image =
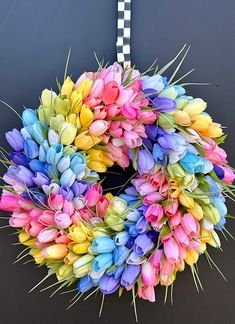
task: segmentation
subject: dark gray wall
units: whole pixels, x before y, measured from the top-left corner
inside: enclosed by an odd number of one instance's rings
[[[46,87],[55,86],[55,77],[62,79],[65,60],[70,44],[72,49],[69,72],[75,77],[85,70],[93,70],[97,68],[93,52],[111,62],[115,61],[116,13],[116,0],[0,0],[0,97],[21,112],[23,105],[36,108],[41,90]],[[164,0],[133,0],[133,22],[132,55],[133,61],[141,71],[147,68],[157,56],[160,65],[167,63],[185,42],[192,46],[181,73],[196,66],[196,70],[187,80],[197,82],[211,82],[220,86],[202,87],[194,87],[189,89],[194,97],[200,96],[208,102],[208,110],[215,119],[228,127],[229,136],[225,146],[229,154],[230,163],[235,165],[234,130],[235,107],[234,103],[235,89],[234,77],[235,73],[235,2],[231,0]],[[126,294],[119,301],[117,295],[106,298],[102,319],[98,321],[99,298],[89,300],[76,306],[70,311],[65,311],[69,297],[64,295],[49,299],[49,293],[27,293],[45,274],[44,268],[36,269],[32,263],[24,266],[20,264],[11,265],[20,249],[16,246],[11,246],[17,239],[9,234],[13,231],[6,229],[0,232],[0,258],[1,262],[0,273],[0,324],[21,323],[51,323],[135,323],[131,305],[131,298]],[[211,271],[203,257],[199,261],[200,274],[205,290],[201,295],[195,290],[190,271],[179,274],[174,290],[174,307],[163,305],[163,289],[157,289],[157,302],[153,304],[146,302],[137,302],[140,321],[145,324],[150,323],[234,323],[235,255],[235,242],[222,240],[224,252],[210,251],[213,257],[227,277],[227,284],[216,271]],[[5,146],[4,132],[20,125],[19,121],[13,113],[1,106],[0,135],[1,145]],[[235,221],[230,221],[227,226],[231,232],[235,233]],[[230,214],[234,214],[234,206],[230,205]]]

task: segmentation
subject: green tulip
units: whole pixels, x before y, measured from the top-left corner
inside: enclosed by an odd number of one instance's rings
[[[68,145],[72,144],[76,136],[77,132],[77,128],[76,126],[72,124],[67,122],[63,122],[59,127],[59,132],[61,143],[61,144]]]
[[[54,102],[55,102],[55,110],[57,114],[67,115],[69,113],[70,107],[70,100],[66,98],[64,99],[57,97]]]

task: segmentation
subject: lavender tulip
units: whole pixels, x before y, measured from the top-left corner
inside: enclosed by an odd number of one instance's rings
[[[137,280],[141,270],[141,266],[139,265],[133,265],[127,264],[122,274],[121,281],[121,286],[125,288],[128,288],[132,286]]]
[[[116,279],[112,276],[104,275],[101,279],[99,283],[99,285],[100,291],[104,294],[111,294],[117,290],[119,288],[120,284],[120,279]]]
[[[18,166],[15,170],[15,179],[17,180],[29,188],[33,186],[34,186],[33,178],[34,174],[27,168],[23,166]]]
[[[70,188],[66,186],[61,186],[60,191],[60,193],[64,198],[65,199],[69,201],[72,201],[74,197],[74,195],[72,191],[71,189],[70,191]]]
[[[139,150],[138,152],[137,167],[140,174],[147,173],[148,173],[153,169],[154,165],[154,160],[152,155],[151,154],[151,153],[144,149],[145,150]]]
[[[143,234],[147,232],[148,230],[148,222],[145,217],[146,216],[142,216],[138,221],[136,224],[136,230],[139,234]]]
[[[140,234],[135,240],[133,248],[137,255],[143,256],[148,252],[154,247],[154,245],[151,239],[145,234]]]
[[[10,160],[17,165],[22,165],[26,167],[28,167],[29,160],[24,153],[20,152],[10,152],[9,155]]]
[[[177,108],[176,102],[174,100],[167,98],[155,98],[153,101],[153,107],[155,107],[157,111],[162,112],[170,112],[176,110]]]
[[[88,184],[84,181],[75,181],[72,186],[71,188],[75,196],[79,196],[83,194],[84,194],[84,193],[86,190],[88,186]]]
[[[36,172],[36,173],[33,178],[33,180],[35,184],[36,185],[41,187],[43,185],[49,185],[50,181],[50,180],[44,173],[40,172]]]
[[[18,152],[23,150],[24,144],[24,139],[20,131],[16,129],[11,130],[13,131],[6,132],[5,136],[7,141],[9,144],[13,149],[13,150]]]

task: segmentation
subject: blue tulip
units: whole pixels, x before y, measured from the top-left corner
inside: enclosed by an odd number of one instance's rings
[[[74,172],[69,168],[70,169],[65,170],[62,174],[60,178],[60,183],[62,186],[66,186],[71,187],[73,184],[76,178],[76,176]]]
[[[114,263],[116,266],[120,266],[124,263],[128,256],[130,252],[130,251],[127,247],[123,246],[118,246],[120,247],[116,247],[113,251],[113,259]]]
[[[29,164],[30,169],[34,172],[42,172],[42,174],[45,170],[45,163],[42,162],[36,159],[34,159],[30,161]]]
[[[29,159],[34,159],[38,156],[39,152],[39,149],[37,143],[32,139],[26,139],[24,143],[24,152]]]
[[[84,293],[88,291],[94,286],[91,278],[87,275],[83,277],[78,281],[77,288],[77,290],[82,293]]]
[[[126,231],[122,231],[115,235],[114,240],[116,246],[119,246],[126,245],[130,236],[129,237],[129,233]]]
[[[75,153],[72,157],[70,167],[75,174],[78,175],[85,169],[87,165],[86,163],[86,159],[83,155],[79,153]]]
[[[55,166],[57,165],[63,154],[63,145],[61,144],[55,144],[48,148],[48,149],[46,153],[46,159],[47,163],[52,165]]]
[[[49,148],[50,147],[48,141],[46,140],[40,145],[39,150],[39,160],[42,162],[46,162],[46,157],[47,151]]]
[[[23,124],[24,126],[28,126],[31,125],[37,121],[38,121],[38,119],[36,111],[31,109],[25,109],[22,114],[22,118]]]
[[[111,253],[105,253],[98,255],[94,260],[92,265],[92,269],[96,272],[108,269],[113,263],[113,254]]]
[[[53,165],[46,163],[44,165],[44,173],[47,174],[50,179],[57,179],[59,175],[57,169],[53,166],[55,165]]]
[[[32,125],[31,126],[31,134],[34,139],[37,143],[41,144],[46,140],[47,136],[47,129],[46,125],[42,122],[41,121],[37,121]]]
[[[136,222],[137,222],[140,217],[141,217],[141,214],[137,209],[133,209],[129,212],[128,213],[126,217],[129,221]]]
[[[95,254],[105,253],[109,253],[113,251],[115,247],[115,245],[114,240],[109,237],[105,236],[100,236],[96,238],[92,241],[91,247],[90,245],[89,250],[90,251]]]
[[[6,139],[9,144],[13,149],[13,150],[18,152],[23,150],[24,144],[24,139],[20,131],[16,129],[12,129],[14,130],[5,133],[5,135]]]
[[[185,90],[182,86],[178,85],[174,85],[174,89],[176,90],[177,94],[177,98],[183,96],[184,95],[186,91]]]
[[[60,160],[57,165],[57,170],[61,173],[62,173],[70,167],[70,156],[63,156]]]
[[[168,98],[155,98],[153,101],[153,107],[156,108],[157,112],[171,112],[176,110],[177,108],[176,101]]]
[[[205,165],[205,163],[203,159],[193,153],[187,152],[181,160],[179,160],[179,162],[182,168],[189,173],[193,174],[203,172]]]
[[[166,162],[167,157],[166,156],[160,145],[157,142],[155,145],[154,143],[153,150],[153,157],[156,163],[162,165],[164,165]]]

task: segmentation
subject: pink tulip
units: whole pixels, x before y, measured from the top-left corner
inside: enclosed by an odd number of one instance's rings
[[[177,212],[178,208],[178,200],[173,200],[172,198],[172,203],[167,205],[168,206],[164,206],[164,208],[163,206],[164,212],[168,217],[172,217]]]
[[[220,166],[220,167],[224,172],[224,179],[223,177],[222,181],[228,184],[232,184],[235,178],[235,175],[233,170],[227,167]]]
[[[72,223],[70,216],[68,214],[60,212],[61,211],[57,211],[54,218],[55,222],[60,228],[65,229],[69,227]]]
[[[77,88],[80,83],[84,81],[84,80],[88,78],[92,80],[94,75],[94,73],[92,72],[86,72],[82,74],[78,79],[75,84],[75,88]]]
[[[106,118],[107,114],[107,107],[102,105],[101,105],[94,107],[93,113],[94,115],[94,120],[102,120]]]
[[[29,215],[32,221],[33,220],[38,220],[38,218],[42,215],[43,211],[39,209],[34,208],[29,211]]]
[[[109,204],[109,203],[108,199],[104,196],[101,196],[98,202],[97,203],[96,208],[96,212],[98,217],[104,218],[105,212]]]
[[[182,217],[180,211],[178,210],[171,218],[170,216],[169,223],[171,228],[174,228],[180,224],[181,222]]]
[[[196,250],[200,247],[201,243],[200,240],[192,239],[189,243],[189,249],[192,250]]]
[[[55,239],[55,242],[59,244],[60,243],[67,244],[71,242],[71,238],[70,240],[66,235],[65,236],[61,230],[59,233],[58,231]]]
[[[143,202],[143,204],[147,206],[159,201],[163,200],[163,199],[162,195],[158,192],[154,192],[150,194],[148,194],[148,195],[144,197]]]
[[[93,83],[90,94],[91,97],[96,97],[101,98],[102,96],[103,91],[104,87],[104,81],[102,79],[98,78],[99,79],[96,79]]]
[[[27,226],[30,222],[31,220],[29,214],[26,212],[14,212],[9,221],[10,226],[13,227],[23,227]]]
[[[56,230],[58,229],[46,229],[48,228],[41,230],[37,237],[39,242],[42,243],[46,243],[54,241],[58,231]]]
[[[171,276],[174,271],[174,266],[175,268],[174,264],[170,263],[166,258],[164,262],[162,265],[160,273],[160,277],[163,282],[166,283],[168,282],[168,278]]]
[[[182,264],[182,263],[186,257],[187,255],[186,248],[182,246],[179,246],[179,259],[177,263],[176,262],[176,266],[181,266]]]
[[[129,148],[134,148],[138,147],[142,145],[142,140],[136,132],[132,131],[124,131],[124,140],[126,144]]]
[[[152,111],[140,111],[138,114],[138,119],[140,123],[145,124],[152,124],[156,121],[157,117],[157,113]]]
[[[38,223],[39,221],[42,225],[46,226],[50,226],[55,224],[54,220],[54,216],[55,212],[50,210],[46,210],[41,213],[41,214],[38,218]]]
[[[145,218],[150,222],[158,222],[162,219],[164,215],[163,213],[163,209],[161,205],[157,204],[154,204],[149,206],[145,214]]]
[[[133,94],[133,90],[131,89],[121,89],[119,93],[119,95],[115,102],[118,106],[122,106],[126,104],[128,102],[130,102],[131,97]]]
[[[164,243],[164,252],[167,259],[169,263],[173,264],[177,262],[179,257],[179,247],[176,241],[172,236],[171,238]]]
[[[30,225],[28,231],[31,236],[36,237],[37,237],[40,232],[40,231],[44,229],[44,226],[37,221],[34,221],[34,220],[30,222]]]
[[[155,302],[156,298],[155,300],[155,293],[154,286],[142,286],[138,288],[138,297],[151,302]]]
[[[110,118],[117,116],[121,112],[121,108],[117,105],[115,104],[111,104],[113,105],[109,105],[107,108],[107,117]]]
[[[141,274],[142,282],[144,286],[149,286],[154,285],[156,276],[155,273],[155,269],[153,265],[148,261],[147,261],[142,265],[141,270]]]
[[[128,167],[130,162],[129,157],[127,151],[125,151],[125,147],[122,147],[122,148],[114,146],[112,143],[110,143],[106,145],[107,150],[111,153],[106,153],[105,155],[112,160],[116,161],[117,163],[118,164],[124,168]],[[128,148],[127,149],[128,151]]]
[[[61,194],[57,195],[51,194],[48,199],[48,203],[47,201],[49,207],[54,210],[61,210],[63,207],[64,199],[62,195]]]
[[[87,200],[87,205],[88,207],[92,207],[96,205],[100,198],[102,194],[102,187],[98,184],[94,184],[89,187],[85,195],[85,199]]]
[[[119,121],[112,121],[110,124],[109,131],[111,136],[115,137],[113,138],[118,138],[122,136],[123,134],[123,130]]]
[[[68,214],[70,216],[74,213],[74,209],[73,202],[69,201],[65,199],[64,202],[63,209],[63,213]]]
[[[214,164],[224,164],[228,162],[227,159],[227,155],[225,151],[217,145],[215,141],[210,138],[209,139],[207,136],[206,141],[201,141],[201,143],[202,145],[207,159]]]
[[[139,193],[141,196],[145,196],[151,193],[155,192],[156,188],[156,187],[152,185],[145,179],[139,178],[135,178],[137,179],[132,180],[132,182],[136,189]]]
[[[183,229],[188,236],[193,237],[197,237],[199,233],[200,227],[199,223],[198,222],[192,215],[193,214],[187,213],[182,217],[181,224],[183,228]]]
[[[151,264],[155,267],[156,272],[159,272],[160,270],[161,263],[163,252],[163,250],[158,250],[154,252],[153,253],[150,257],[149,260]]]
[[[120,86],[122,82],[122,73],[123,69],[122,68],[119,64],[115,62],[115,63],[107,68],[102,69],[100,73],[99,74],[99,78],[101,78],[103,79],[105,84],[110,83],[108,82],[114,81]]]
[[[122,115],[126,117],[128,119],[136,119],[138,114],[139,106],[133,103],[127,103],[123,105],[122,110]]]
[[[72,224],[76,225],[81,221],[83,220],[81,214],[79,212],[75,212],[71,217]]]
[[[116,81],[109,81],[104,87],[103,93],[102,95],[102,99],[104,103],[104,104],[109,105],[114,103],[117,98],[119,94],[119,90],[118,85]]]
[[[93,97],[89,97],[84,100],[84,104],[88,105],[91,109],[92,108],[96,106],[100,105],[101,101],[101,100],[102,99]]]
[[[178,226],[174,229],[174,236],[176,240],[179,244],[183,244],[182,245],[187,247],[189,244],[189,238],[187,234],[185,232],[182,226],[180,225]]]
[[[90,221],[90,217],[91,218],[95,216],[86,208],[83,209],[78,211],[78,213],[81,219],[86,221]]]
[[[8,194],[3,193],[2,197],[1,195],[0,205],[0,209],[4,211],[8,211],[11,212],[16,211],[20,209],[19,206],[19,201],[22,199],[19,196]]]
[[[91,134],[91,135],[98,136],[103,135],[101,134],[105,133],[108,128],[109,124],[107,121],[101,120],[97,120],[95,121],[90,125],[89,130]]]

